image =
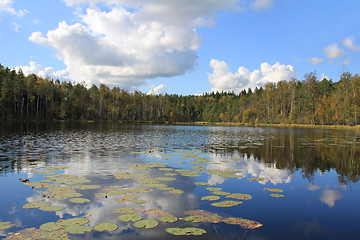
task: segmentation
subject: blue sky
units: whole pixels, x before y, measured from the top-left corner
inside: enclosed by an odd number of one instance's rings
[[[21,68],[25,74],[34,73],[44,77],[76,82],[84,82],[89,86],[102,83],[127,89],[154,93],[199,94],[209,91],[240,91],[280,80],[303,79],[305,73],[316,71],[319,79],[325,76],[336,82],[344,70],[356,74],[360,72],[360,21],[358,15],[360,0],[337,1],[333,0],[221,0],[80,0],[0,0],[0,62],[4,67]]]

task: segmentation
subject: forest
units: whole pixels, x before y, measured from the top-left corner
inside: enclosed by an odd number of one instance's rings
[[[45,120],[105,120],[118,121],[126,123],[131,122],[229,122],[249,124],[265,123],[270,124],[301,124],[324,125],[358,125],[360,121],[360,75],[344,72],[338,80],[334,81],[326,79],[319,80],[314,72],[306,74],[303,80],[280,81],[276,83],[269,83],[259,88],[244,90],[238,94],[231,92],[216,92],[184,96],[175,94],[151,95],[136,91],[130,92],[116,87],[110,88],[105,85],[87,87],[84,83],[69,82],[40,77],[34,74],[25,77],[22,71],[6,68],[0,64],[0,114],[2,119]]]

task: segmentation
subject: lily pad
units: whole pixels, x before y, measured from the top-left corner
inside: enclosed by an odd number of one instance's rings
[[[94,226],[94,230],[101,232],[107,231],[108,232],[115,231],[118,227],[115,223],[109,222],[102,222],[104,223],[99,223]]]
[[[134,208],[128,207],[120,207],[122,208],[118,208],[114,210],[115,213],[119,213],[126,214],[124,213],[129,214],[134,213],[135,209],[134,211]]]
[[[284,198],[284,195],[280,194],[270,194],[271,197],[280,198]]]
[[[221,202],[212,203],[211,205],[217,207],[230,207],[235,206],[243,203],[240,201],[223,201]]]
[[[169,233],[175,235],[201,235],[207,232],[203,229],[197,228],[166,228],[168,229],[164,229]]]
[[[65,207],[61,206],[42,206],[44,207],[39,207],[39,210],[50,212],[62,211]]]
[[[134,227],[139,228],[144,228],[148,229],[156,227],[158,224],[159,223],[155,220],[150,219],[146,220],[141,220],[137,222],[134,223]]]
[[[52,205],[51,204],[50,202],[43,201],[40,201],[36,202],[31,202],[26,204],[21,208],[27,209],[31,209],[43,207],[48,206]]]
[[[242,228],[247,229],[253,229],[258,228],[264,225],[261,224],[261,223],[251,220],[241,218],[237,218],[231,217],[223,220],[223,222],[228,223],[226,224],[240,225]]]
[[[132,213],[128,213],[130,214],[124,214],[119,216],[118,219],[125,222],[129,222],[130,221],[135,222],[140,220],[143,218],[140,215]]]
[[[252,199],[252,196],[249,194],[233,193],[235,194],[230,194],[226,196],[228,198],[232,198],[242,200],[248,200]]]
[[[206,182],[195,182],[196,185],[205,186],[210,184]]]
[[[14,226],[16,226],[10,222],[0,222],[0,231],[3,230],[8,229]]]
[[[204,221],[204,217],[201,215],[190,215],[192,216],[188,216],[184,218],[184,222],[185,221],[196,223],[202,222]]]
[[[74,186],[71,188],[76,189],[82,190],[97,189],[102,187],[98,185],[77,185],[79,186]]]
[[[64,230],[62,229],[58,229],[60,230],[48,232],[42,231],[39,230],[34,232],[34,233],[31,237],[31,239],[68,239],[66,234]],[[27,239],[26,237],[25,239]]]
[[[60,224],[55,222],[47,222],[49,223],[45,223],[40,226],[40,230],[47,232],[57,231],[58,230],[64,227]]]
[[[167,216],[163,216],[159,218],[159,220],[165,223],[172,223],[177,221],[178,220],[175,216],[169,215],[165,215]]]
[[[266,179],[262,178],[250,178],[246,180],[253,181],[263,181]]]
[[[83,225],[89,222],[90,220],[88,218],[84,217],[81,217],[77,218],[72,218],[61,221],[58,222],[64,227],[70,226],[73,225]]]
[[[64,170],[69,168],[72,166],[67,166],[57,165],[55,166],[51,166],[44,169],[47,171],[55,171]]]
[[[177,178],[165,177],[159,177],[155,178],[156,180],[163,181],[175,181],[176,179]]]
[[[212,193],[216,195],[222,195],[223,196],[230,195],[230,193],[229,192],[221,191],[213,191]]]
[[[172,194],[180,194],[184,193],[184,191],[179,189],[174,189],[167,191]]]
[[[219,191],[222,189],[219,187],[209,187],[207,188],[206,189],[206,190],[214,192],[212,191]]]
[[[65,231],[71,234],[84,234],[86,232],[91,232],[91,229],[88,227],[80,225],[73,225],[65,227]]]
[[[72,198],[68,200],[73,203],[80,203],[80,204],[84,203],[88,203],[91,201],[89,199],[83,198]]]
[[[272,188],[264,188],[270,192],[276,193],[280,193],[284,191],[282,189]]]
[[[211,195],[209,196],[205,196],[201,198],[201,200],[214,201],[216,201],[220,199],[220,197],[219,196]]]

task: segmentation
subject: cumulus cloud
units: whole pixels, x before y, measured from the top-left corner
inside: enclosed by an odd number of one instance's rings
[[[332,190],[325,190],[321,193],[323,194],[320,198],[319,200],[327,205],[331,208],[335,206],[335,202],[336,200],[340,200],[342,197],[340,192]]]
[[[64,70],[60,71],[56,71],[51,67],[43,67],[39,64],[36,63],[32,61],[29,64],[29,66],[18,66],[15,68],[17,71],[21,69],[25,76],[32,74],[36,74],[36,75],[41,77],[46,78],[48,77],[52,79],[69,80],[68,73]]]
[[[244,89],[251,88],[259,87],[271,82],[275,83],[281,80],[290,80],[295,77],[296,71],[294,67],[290,65],[281,65],[278,63],[271,65],[265,62],[261,64],[260,69],[255,70],[252,72],[248,69],[242,66],[238,69],[236,73],[231,73],[230,68],[226,62],[213,59],[210,62],[210,66],[213,70],[213,73],[207,73],[208,78],[210,83],[212,87],[211,91],[230,91],[239,92]]]
[[[255,0],[252,5],[253,8],[258,11],[263,9],[267,9],[272,7],[273,5],[273,4],[272,0]]]
[[[144,84],[144,80],[159,77],[170,77],[184,74],[195,66],[197,58],[196,50],[200,48],[201,38],[196,32],[197,28],[211,26],[215,12],[222,9],[229,9],[234,6],[237,0],[228,0],[220,1],[216,0],[198,1],[187,0],[179,1],[160,0],[156,1],[140,0],[125,0],[121,1],[105,0],[65,0],[67,5],[77,7],[85,4],[90,7],[83,13],[77,13],[81,22],[70,25],[64,21],[58,24],[57,28],[48,32],[45,36],[39,32],[33,32],[29,39],[35,43],[47,45],[55,49],[59,59],[63,60],[66,65],[69,76],[73,81],[85,82],[89,84],[96,83],[103,83],[111,86],[115,85],[126,89],[133,90]],[[102,11],[95,7],[96,4],[106,4],[110,10]]]
[[[355,45],[353,42],[355,40],[354,36],[351,36],[343,40],[342,44],[343,42],[343,46],[344,45],[350,49],[354,52],[355,52],[355,53],[360,51],[360,46]]]
[[[323,49],[325,53],[327,58],[334,59],[343,57],[345,54],[345,50],[339,48],[338,44],[336,43],[335,43],[328,46]]]
[[[163,95],[167,93],[167,86],[163,84],[160,85],[155,87],[156,86],[152,85],[150,87],[150,91],[147,93],[150,95],[157,95],[161,94]]]
[[[324,62],[324,60],[320,58],[316,57],[314,57],[310,59],[311,64],[316,65]]]

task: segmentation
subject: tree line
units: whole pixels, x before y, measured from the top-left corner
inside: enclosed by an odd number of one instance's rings
[[[109,120],[125,122],[143,122],[147,121],[162,122],[212,122],[265,123],[275,124],[282,123],[332,125],[358,125],[360,121],[360,75],[344,72],[338,81],[334,82],[325,78],[320,81],[314,72],[306,74],[303,80],[280,81],[276,83],[269,83],[259,88],[244,90],[238,94],[231,92],[216,92],[184,96],[175,94],[155,95],[150,95],[136,91],[130,92],[117,87],[111,88],[105,85],[86,87],[85,83],[75,83],[44,78],[33,74],[25,76],[22,71],[3,67],[0,63],[0,113],[2,119],[22,119],[26,120],[41,119],[76,120]]]

